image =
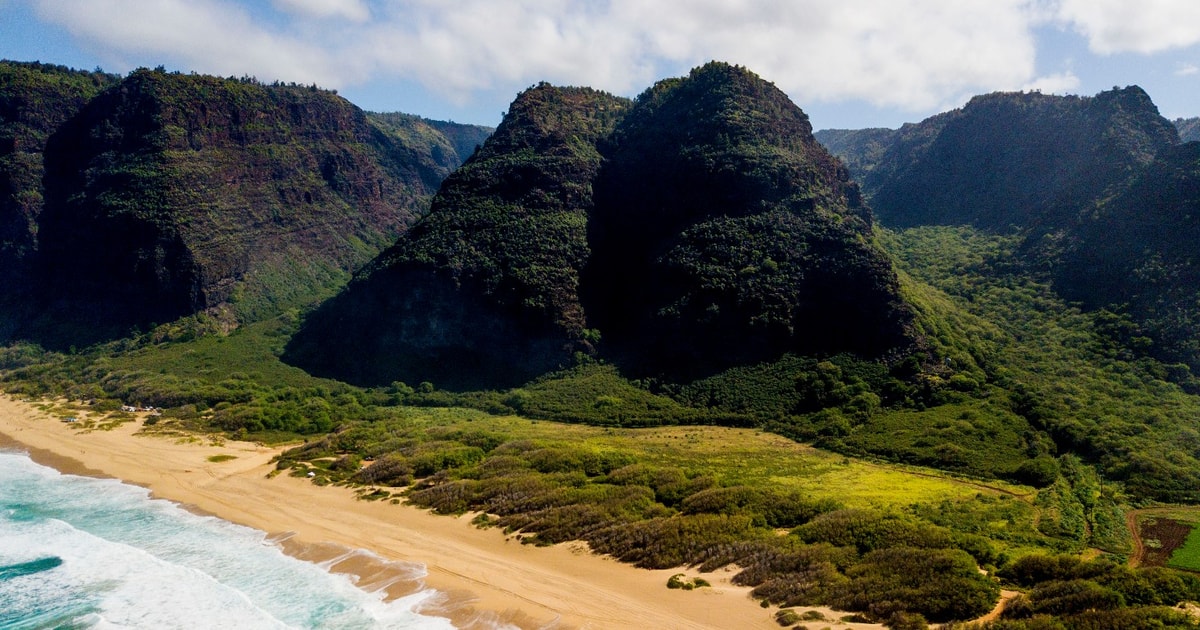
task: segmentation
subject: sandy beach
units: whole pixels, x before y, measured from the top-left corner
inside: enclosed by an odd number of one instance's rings
[[[25,447],[35,460],[65,472],[109,476],[149,488],[154,495],[277,536],[285,550],[301,558],[320,561],[338,557],[347,549],[369,550],[386,560],[422,563],[428,568],[423,584],[447,594],[440,608],[422,612],[447,616],[459,627],[493,627],[499,621],[523,628],[721,628],[779,628],[773,619],[774,609],[762,609],[745,588],[729,584],[732,571],[704,575],[714,587],[687,591],[666,589],[667,578],[682,570],[644,571],[592,553],[581,543],[539,548],[522,545],[496,529],[482,530],[471,525],[468,518],[437,516],[414,507],[358,500],[351,489],[319,486],[284,474],[267,477],[275,468],[270,462],[279,449],[243,442],[139,434],[141,419],[107,430],[85,430],[37,408],[34,404],[0,395],[0,434]],[[332,565],[332,569],[371,578],[361,583],[389,581],[385,565],[359,557]],[[395,597],[414,590],[422,584],[401,580],[387,590]]]

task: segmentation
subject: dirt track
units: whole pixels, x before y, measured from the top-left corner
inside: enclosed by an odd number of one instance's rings
[[[1138,526],[1138,518],[1144,510],[1128,510],[1125,516],[1127,527],[1131,535],[1134,546],[1133,552],[1130,556],[1128,563],[1130,567],[1136,567],[1141,565],[1145,555],[1145,547]]]

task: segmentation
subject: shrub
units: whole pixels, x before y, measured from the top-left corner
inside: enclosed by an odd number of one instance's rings
[[[849,546],[857,548],[861,553],[894,547],[933,548],[954,548],[954,541],[948,530],[898,514],[854,509],[843,509],[819,515],[811,521],[795,529],[793,533],[808,543],[827,542],[837,546]]]
[[[797,614],[794,610],[786,609],[776,611],[775,618],[776,622],[781,626],[786,627],[794,625],[798,623],[802,620],[799,614]]]
[[[685,514],[707,513],[732,515],[743,514],[752,517],[757,525],[769,527],[794,527],[807,522],[818,515],[835,509],[839,506],[831,500],[813,500],[796,491],[740,486],[712,488],[694,493],[683,500],[680,509]]]
[[[1117,592],[1089,580],[1047,581],[1035,588],[1029,595],[1032,610],[1035,614],[1040,613],[1055,615],[1068,615],[1091,610],[1110,610],[1123,607],[1125,603],[1124,598]]]
[[[1048,487],[1056,481],[1060,473],[1059,463],[1052,457],[1047,455],[1043,455],[1021,463],[1011,476],[1017,482],[1040,488]]]
[[[829,604],[847,610],[868,612],[877,619],[885,619],[897,612],[919,613],[929,620],[941,622],[959,619],[973,619],[991,610],[998,598],[999,588],[993,580],[981,574],[972,558],[963,551],[896,547],[873,551],[865,555],[861,562],[845,571],[849,580],[832,588]]]

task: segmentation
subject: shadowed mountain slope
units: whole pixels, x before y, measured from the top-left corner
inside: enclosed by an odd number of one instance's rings
[[[811,353],[847,352],[874,358],[907,344],[910,315],[897,296],[897,280],[887,257],[871,244],[872,218],[844,166],[815,141],[807,116],[773,85],[744,69],[711,63],[680,79],[663,81],[646,91],[615,131],[608,161],[596,184],[597,210],[588,230],[593,253],[584,289],[589,317],[603,333],[616,357],[634,373],[689,380],[735,365],[774,359],[784,352]]]
[[[48,138],[60,125],[73,116],[92,98],[106,87],[117,82],[118,77],[96,72],[84,72],[47,64],[0,61],[0,285],[5,289],[0,300],[26,294],[29,269],[37,248],[37,223],[44,206],[45,191],[43,187],[44,166],[43,155]]]
[[[426,380],[451,388],[510,386],[557,367],[570,365],[577,350],[612,358],[636,373],[685,379],[713,373],[733,365],[776,358],[786,352],[849,352],[875,359],[912,345],[911,314],[898,296],[898,282],[887,258],[872,242],[872,218],[844,167],[813,140],[808,118],[775,87],[742,68],[712,62],[683,78],[659,82],[632,103],[585,89],[538,86],[522,94],[484,147],[443,185],[428,216],[357,277],[348,290],[313,314],[289,347],[289,357],[310,370],[363,383]]]
[[[217,307],[245,322],[310,302],[337,289],[354,270],[375,256],[422,213],[431,195],[458,160],[455,146],[432,126],[373,119],[337,95],[312,87],[260,84],[254,81],[140,70],[92,98],[54,128],[45,147],[45,205],[37,220],[38,257],[29,273],[39,286],[40,318],[26,327],[26,332],[48,343],[85,342]]]
[[[1110,331],[1127,345],[1144,349],[1147,344],[1153,344],[1152,352],[1167,363],[1186,363],[1195,372],[1200,371],[1200,246],[1200,142],[1190,142],[1165,150],[1129,187],[1082,218],[1079,227],[1071,231],[1055,276],[1055,288],[1069,299],[1078,300],[1093,308],[1105,308],[1130,316],[1132,321],[1113,320]]]
[[[1178,142],[1176,128],[1160,114],[1145,92],[1136,86],[1101,93],[1093,97],[1053,96],[1036,93],[998,93],[975,97],[964,107],[900,129],[891,147],[882,155],[873,169],[862,174],[862,183],[881,222],[900,227],[931,224],[966,225],[1002,230],[1040,226],[1041,232],[1069,224],[1080,210],[1129,180],[1161,150]]]
[[[569,362],[575,350],[590,350],[578,289],[580,272],[589,255],[585,226],[593,206],[591,182],[600,168],[601,157],[596,146],[628,106],[628,101],[586,88],[558,88],[543,84],[527,90],[515,100],[503,122],[477,153],[445,182],[425,218],[363,271],[345,291],[312,314],[289,348],[289,357],[313,371],[358,382],[385,383],[395,380],[432,380],[445,387],[468,388],[497,383],[516,384]]]

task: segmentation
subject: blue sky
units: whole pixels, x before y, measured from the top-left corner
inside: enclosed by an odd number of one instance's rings
[[[334,89],[364,109],[413,113],[433,118],[495,126],[517,92],[542,80],[561,85],[585,85],[632,97],[659,79],[685,74],[691,67],[716,59],[744,65],[783,89],[822,128],[897,127],[961,105],[972,95],[1001,90],[1038,89],[1046,93],[1090,95],[1114,86],[1141,85],[1168,118],[1200,116],[1200,0],[590,0],[0,0],[0,57],[124,73],[138,67],[164,66],[171,70],[300,82]]]

